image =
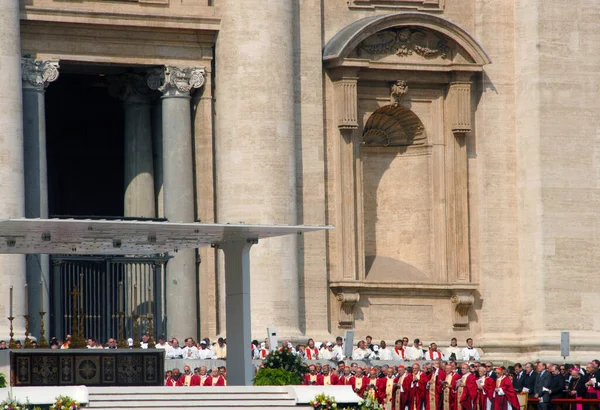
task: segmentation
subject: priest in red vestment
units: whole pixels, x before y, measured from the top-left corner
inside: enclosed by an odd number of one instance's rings
[[[412,379],[412,374],[407,371],[405,367],[401,365],[402,366],[398,366],[398,372],[397,385],[395,394],[394,410],[408,410],[410,391],[410,387]]]
[[[303,384],[306,385],[324,385],[323,375],[322,374],[318,374],[316,370],[316,366],[312,363],[309,367],[309,373],[304,376]]]
[[[363,370],[360,366],[358,368],[355,375],[353,376],[355,377],[354,388],[355,393],[361,397],[363,397],[364,392],[369,383],[369,377],[363,374]]]
[[[394,388],[398,380],[394,376],[394,371],[393,367],[389,367],[386,371],[386,377],[380,378],[377,381],[376,391],[377,397],[378,402],[387,408],[391,408],[393,404],[393,396]]]
[[[505,369],[503,366],[496,368],[496,376],[497,374],[494,403],[494,410],[511,410],[515,409],[518,410],[520,407],[512,382],[509,377],[505,375]]]
[[[354,386],[355,380],[354,376],[351,374],[351,370],[350,366],[344,366],[344,371],[343,375],[340,375],[338,379],[338,385],[348,385],[352,386],[353,391],[354,390]]]
[[[179,386],[179,380],[181,376],[179,369],[173,369],[170,376],[166,378],[165,386],[173,387],[178,386]]]
[[[203,385],[206,386],[225,386],[226,382],[225,378],[221,375],[219,375],[219,370],[216,366],[211,370],[211,374],[205,380]]]
[[[442,383],[443,393],[443,398],[442,410],[456,410],[456,406],[457,402],[456,397],[456,385],[458,381],[461,377],[453,364],[448,364],[445,369],[446,377]]]
[[[329,365],[325,363],[322,367],[323,385],[337,385],[338,383],[338,376],[331,370]]]
[[[463,362],[461,366],[461,379],[457,383],[457,410],[474,410],[478,390],[476,380],[477,378],[470,371],[469,363]]]
[[[496,387],[494,378],[488,376],[486,367],[479,367],[478,371],[479,377],[477,381],[478,391],[477,410],[492,410],[493,406],[495,389]]]
[[[443,383],[446,377],[445,371],[440,368],[440,362],[435,362],[432,367],[429,374],[429,380],[426,387],[427,388],[426,397],[426,410],[439,410],[443,387]]]
[[[421,370],[419,363],[414,363],[412,367],[412,376],[410,388],[410,394],[409,398],[410,402],[410,410],[423,410],[424,406],[424,401],[427,381],[427,377],[425,375]]]
[[[200,377],[196,374],[192,374],[189,366],[185,364],[184,369],[184,374],[179,377],[178,382],[178,386],[200,386]]]

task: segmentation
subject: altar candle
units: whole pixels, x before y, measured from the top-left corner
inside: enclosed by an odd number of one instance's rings
[[[25,283],[25,309],[26,315],[29,315],[29,311],[28,296],[28,285],[29,284]]]
[[[118,307],[119,313],[123,312],[122,306],[123,300],[123,283],[121,280],[119,283],[118,302]]]
[[[45,312],[44,305],[44,299],[43,297],[44,293],[44,289],[43,282],[41,281],[39,282],[40,288],[40,312]]]
[[[10,299],[9,309],[10,309],[9,313],[9,317],[13,318],[13,287],[11,284],[10,289],[10,296],[9,301]]]
[[[134,284],[134,300],[133,307],[135,313],[137,310],[137,284]]]

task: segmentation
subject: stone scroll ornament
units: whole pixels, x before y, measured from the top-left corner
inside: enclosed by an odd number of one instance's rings
[[[24,81],[33,87],[41,89],[45,89],[49,84],[57,79],[59,75],[59,60],[39,60],[29,57],[24,57],[21,59],[22,75]]]
[[[360,299],[360,294],[355,292],[350,292],[346,293],[338,293],[335,298],[340,302],[339,325],[342,328],[354,328],[354,309],[356,305]]]
[[[446,39],[440,37],[435,34],[425,30],[410,28],[402,28],[400,29],[390,29],[379,32],[369,37],[360,43],[357,50],[359,56],[365,53],[373,55],[382,55],[395,54],[401,57],[408,56],[415,54],[428,59],[437,58],[449,58],[450,50]]]
[[[184,67],[167,66],[151,70],[148,75],[147,82],[149,88],[163,92],[165,94],[188,94],[193,89],[202,87],[205,82],[205,72],[204,68],[198,67]]]

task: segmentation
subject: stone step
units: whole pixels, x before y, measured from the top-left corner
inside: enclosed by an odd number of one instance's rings
[[[289,394],[289,388],[285,386],[237,386],[193,387],[178,387],[156,386],[154,387],[89,387],[87,388],[90,395],[99,394],[124,395],[149,393],[158,394],[179,395],[192,393],[229,394],[247,393],[254,394]]]
[[[290,395],[281,393],[274,394],[256,393],[258,394],[245,393],[229,394],[225,395],[216,393],[199,393],[173,394],[169,395],[165,394],[139,393],[141,394],[129,394],[125,395],[117,394],[89,394],[90,401],[126,401],[135,400],[140,401],[163,400],[183,401],[192,400],[219,400],[225,397],[232,400],[242,400],[265,401],[288,399]]]
[[[309,406],[283,405],[285,406],[266,406],[260,403],[252,403],[240,404],[229,406],[225,406],[220,403],[215,406],[201,406],[196,403],[189,403],[191,404],[184,405],[180,404],[175,407],[168,407],[166,408],[181,409],[198,409],[215,408],[227,410],[234,410],[252,409],[267,408],[270,410],[289,410],[293,407],[296,410],[308,410],[313,408]],[[156,410],[162,407],[155,407],[144,404],[140,404],[135,406],[130,406],[129,409],[136,410]],[[87,406],[96,410],[122,410],[122,408],[117,408],[109,406],[105,407]]]
[[[131,400],[113,401],[102,401],[90,400],[88,407],[93,408],[131,409],[137,409],[139,406],[150,407],[154,409],[158,409],[190,407],[194,408],[219,407],[233,407],[238,408],[249,405],[268,408],[275,407],[296,407],[296,399],[263,401],[265,400],[232,400],[228,397],[214,400],[171,400],[163,397],[162,400],[137,400],[133,397]]]

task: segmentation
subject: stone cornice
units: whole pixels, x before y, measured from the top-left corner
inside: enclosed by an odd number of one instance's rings
[[[358,292],[362,294],[379,294],[384,295],[388,294],[398,296],[404,296],[433,295],[450,297],[457,291],[473,291],[479,288],[479,283],[437,283],[433,284],[424,282],[386,282],[364,281],[330,281],[329,286],[335,293],[340,292]]]
[[[212,16],[174,15],[159,14],[101,11],[72,8],[63,8],[59,9],[34,6],[26,6],[21,12],[21,20],[42,21],[70,23],[103,24],[113,26],[132,26],[152,28],[164,28],[185,29],[219,31],[220,26],[220,19]]]

